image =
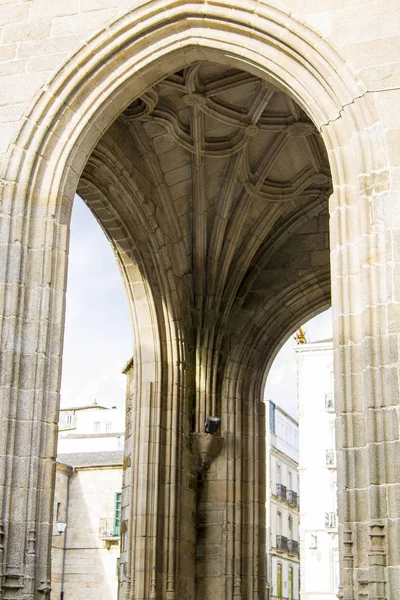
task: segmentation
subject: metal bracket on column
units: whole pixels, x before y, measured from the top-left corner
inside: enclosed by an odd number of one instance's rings
[[[224,441],[224,438],[219,436],[206,433],[190,433],[194,461],[196,468],[199,472],[206,471],[210,466],[213,461],[220,453],[222,449]]]

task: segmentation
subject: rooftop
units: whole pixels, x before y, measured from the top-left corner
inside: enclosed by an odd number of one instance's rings
[[[57,456],[57,462],[80,468],[85,467],[110,466],[122,466],[123,458],[123,450],[119,451],[109,451],[87,452],[78,452],[61,454]]]

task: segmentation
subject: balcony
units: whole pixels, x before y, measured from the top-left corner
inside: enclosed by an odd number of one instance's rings
[[[333,469],[336,468],[336,454],[335,450],[326,450],[326,466]]]
[[[292,490],[287,490],[286,497],[288,503],[293,506],[297,507],[298,503],[298,496],[296,492]]]
[[[331,412],[331,413],[335,412],[335,408],[334,403],[333,393],[326,393],[325,396],[325,408],[327,412]]]
[[[335,512],[326,512],[325,515],[325,528],[328,529],[336,529],[337,527],[337,516]]]
[[[298,555],[299,553],[299,542],[295,540],[291,539],[288,539],[287,541],[287,545],[288,551],[289,553]]]
[[[120,539],[120,527],[115,525],[115,518],[101,518],[99,528],[99,536],[105,543],[108,549],[110,545],[118,543]]]
[[[288,539],[285,537],[281,535],[277,535],[276,538],[276,548],[279,549],[288,551]]]
[[[285,486],[281,484],[276,484],[276,493],[277,497],[286,500],[287,489],[286,486]]]

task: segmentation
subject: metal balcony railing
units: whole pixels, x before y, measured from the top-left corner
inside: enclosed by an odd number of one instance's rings
[[[299,542],[295,540],[291,539],[288,539],[287,542],[288,552],[292,554],[299,554]]]
[[[278,549],[287,550],[288,548],[288,540],[285,536],[279,535],[277,535],[276,538],[276,548]]]
[[[120,529],[119,524],[116,524],[114,518],[101,518],[100,520],[99,533],[99,537],[104,540],[107,540],[120,537]]]
[[[326,450],[326,466],[329,468],[335,468],[336,466],[336,454],[335,450]]]
[[[276,484],[276,495],[280,498],[286,499],[287,487],[282,484]]]
[[[328,529],[335,529],[337,526],[337,516],[335,512],[326,512],[325,515],[325,528]]]
[[[333,393],[326,393],[325,396],[325,407],[326,411],[330,412],[334,412],[335,410]]]
[[[289,504],[290,504],[297,507],[298,503],[298,496],[296,492],[292,490],[287,490],[286,497],[287,500]]]

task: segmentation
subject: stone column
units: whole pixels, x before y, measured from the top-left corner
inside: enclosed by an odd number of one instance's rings
[[[51,198],[32,199],[28,204],[24,202],[26,189],[23,184],[7,184],[2,187],[1,254],[1,304],[2,348],[0,369],[1,375],[1,433],[0,437],[1,507],[0,543],[1,597],[7,600],[14,598],[32,599],[49,596],[50,591],[50,565],[52,500],[54,485],[63,319],[66,274],[69,213],[56,210]]]
[[[265,599],[266,579],[265,564],[265,418],[264,405],[262,401],[260,377],[249,369],[245,358],[237,362],[230,356],[225,368],[225,376],[221,386],[217,409],[221,418],[221,433],[211,442],[212,448],[208,455],[208,460],[203,462],[199,477],[197,512],[196,571],[196,597],[201,600],[213,597],[223,600]]]
[[[341,588],[339,596],[345,600],[395,600],[399,583],[399,560],[395,533],[398,521],[398,506],[395,499],[400,479],[398,412],[399,396],[398,373],[398,347],[400,324],[394,272],[399,255],[399,239],[395,228],[399,221],[398,199],[390,189],[389,167],[384,150],[384,140],[379,121],[363,130],[365,123],[373,121],[370,99],[365,98],[345,108],[340,120],[327,126],[325,133],[331,140],[335,138],[338,147],[331,155],[335,178],[342,182],[335,186],[331,202],[332,298],[334,326],[334,342],[335,394],[337,401],[337,432],[341,575]],[[358,130],[349,135],[356,123]]]

